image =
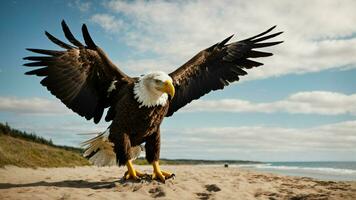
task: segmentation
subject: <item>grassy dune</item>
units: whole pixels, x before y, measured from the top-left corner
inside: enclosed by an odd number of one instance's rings
[[[66,147],[58,147],[52,144],[51,142],[39,137],[33,137],[33,134],[29,134],[13,129],[6,125],[0,124],[0,167],[4,167],[6,165],[13,165],[21,167],[69,167],[89,165],[89,163],[86,159],[81,156],[79,150],[74,148]]]

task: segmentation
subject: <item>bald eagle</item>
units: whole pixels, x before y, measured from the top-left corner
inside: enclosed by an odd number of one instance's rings
[[[148,73],[139,77],[130,77],[119,69],[108,57],[100,47],[96,45],[90,36],[86,24],[82,25],[82,32],[85,44],[77,40],[73,35],[64,20],[61,24],[65,36],[71,44],[67,44],[47,32],[44,33],[51,41],[65,50],[60,51],[28,48],[27,50],[43,55],[26,57],[23,59],[31,61],[23,66],[32,67],[40,67],[24,74],[44,77],[40,83],[59,99],[70,109],[81,116],[98,123],[102,117],[105,108],[109,108],[104,120],[112,122],[106,131],[94,138],[84,143],[87,147],[84,154],[95,164],[100,165],[118,164],[119,166],[126,165],[128,169],[124,176],[125,179],[140,179],[144,174],[136,170],[132,164],[132,160],[140,150],[140,145],[144,143],[147,161],[152,164],[153,168],[152,178],[163,182],[172,176],[172,173],[161,170],[159,165],[160,147],[160,125],[163,119],[172,115],[181,108],[192,101],[212,91],[221,89],[233,82],[238,81],[239,77],[247,74],[246,69],[260,66],[264,64],[250,59],[255,58],[272,56],[272,53],[257,51],[256,49],[277,45],[283,41],[266,42],[266,40],[273,38],[283,32],[271,33],[275,26],[266,31],[252,37],[228,44],[233,35],[201,51],[190,60],[174,71],[168,74],[160,71]]]

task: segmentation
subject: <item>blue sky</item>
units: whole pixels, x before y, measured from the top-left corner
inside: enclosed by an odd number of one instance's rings
[[[280,38],[286,43],[267,49],[276,55],[260,60],[266,65],[249,71],[249,75],[221,91],[213,92],[194,102],[170,118],[166,118],[162,126],[162,157],[170,158],[223,159],[240,159],[270,161],[311,160],[356,160],[356,103],[356,28],[354,24],[356,16],[353,10],[356,6],[354,1],[315,1],[311,2],[269,1],[181,1],[175,2],[153,1],[75,1],[1,1],[1,21],[2,27],[0,40],[2,45],[0,71],[0,122],[7,122],[13,127],[32,132],[51,139],[56,143],[76,146],[89,136],[77,134],[103,131],[109,124],[103,122],[97,125],[84,119],[69,111],[43,87],[39,84],[40,78],[24,76],[25,69],[21,58],[30,55],[24,48],[59,49],[48,41],[44,34],[45,30],[58,37],[64,39],[60,25],[61,20],[65,19],[76,37],[81,40],[80,28],[82,23],[86,23],[95,42],[102,47],[114,62],[129,75],[135,76],[156,70],[170,72],[185,62],[199,51],[235,33],[234,41],[260,32],[274,25],[278,25],[276,30],[285,32]]]

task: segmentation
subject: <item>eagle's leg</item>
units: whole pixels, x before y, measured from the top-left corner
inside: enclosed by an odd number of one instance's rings
[[[153,169],[152,179],[157,179],[161,180],[164,183],[166,179],[174,178],[175,175],[172,173],[165,171],[161,170],[159,165],[159,161],[155,161],[152,163]]]
[[[153,169],[152,179],[157,179],[163,182],[168,179],[174,177],[174,174],[161,170],[159,165],[160,145],[160,131],[158,130],[154,133],[147,137],[145,146],[146,152],[146,158],[149,163],[152,163]]]
[[[132,179],[137,180],[145,176],[145,174],[134,169],[133,165],[131,160],[128,160],[126,164],[128,171],[125,172],[124,177],[125,180]]]
[[[117,132],[117,134],[111,134],[109,136],[110,141],[111,141],[115,144],[114,146],[114,150],[116,154],[119,166],[126,165],[127,169],[127,170],[124,174],[123,179],[127,180],[130,179],[136,180],[141,178],[139,177],[142,177],[146,175],[134,169],[130,156],[131,142],[129,137],[128,134],[124,133],[120,133],[120,132],[115,130],[116,126],[112,126],[110,131],[114,132],[115,133]]]

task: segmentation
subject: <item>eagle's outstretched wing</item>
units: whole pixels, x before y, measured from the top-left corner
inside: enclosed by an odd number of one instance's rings
[[[30,67],[42,67],[25,73],[28,75],[36,75],[45,77],[40,83],[65,104],[70,109],[89,120],[93,118],[95,123],[99,122],[105,108],[110,106],[112,94],[120,90],[121,87],[133,80],[117,68],[106,55],[92,40],[85,24],[83,24],[82,29],[85,45],[76,40],[63,20],[62,25],[63,31],[66,37],[74,46],[64,43],[47,32],[45,32],[46,36],[53,42],[66,50],[60,51],[37,49],[26,49],[36,53],[47,55],[48,56],[32,56],[23,58],[26,60],[34,61],[23,65]]]
[[[200,52],[185,64],[170,74],[173,80],[176,91],[176,95],[171,101],[169,110],[166,116],[170,116],[179,109],[193,100],[197,99],[211,91],[221,89],[233,82],[239,80],[239,76],[247,75],[246,69],[263,65],[264,64],[252,60],[249,58],[254,58],[272,56],[272,53],[263,52],[255,50],[256,49],[276,45],[283,42],[282,41],[272,42],[266,42],[264,41],[283,33],[279,32],[272,34],[266,35],[276,27],[274,26],[266,31],[250,38],[229,44],[225,44],[233,37],[231,36],[220,42]]]

